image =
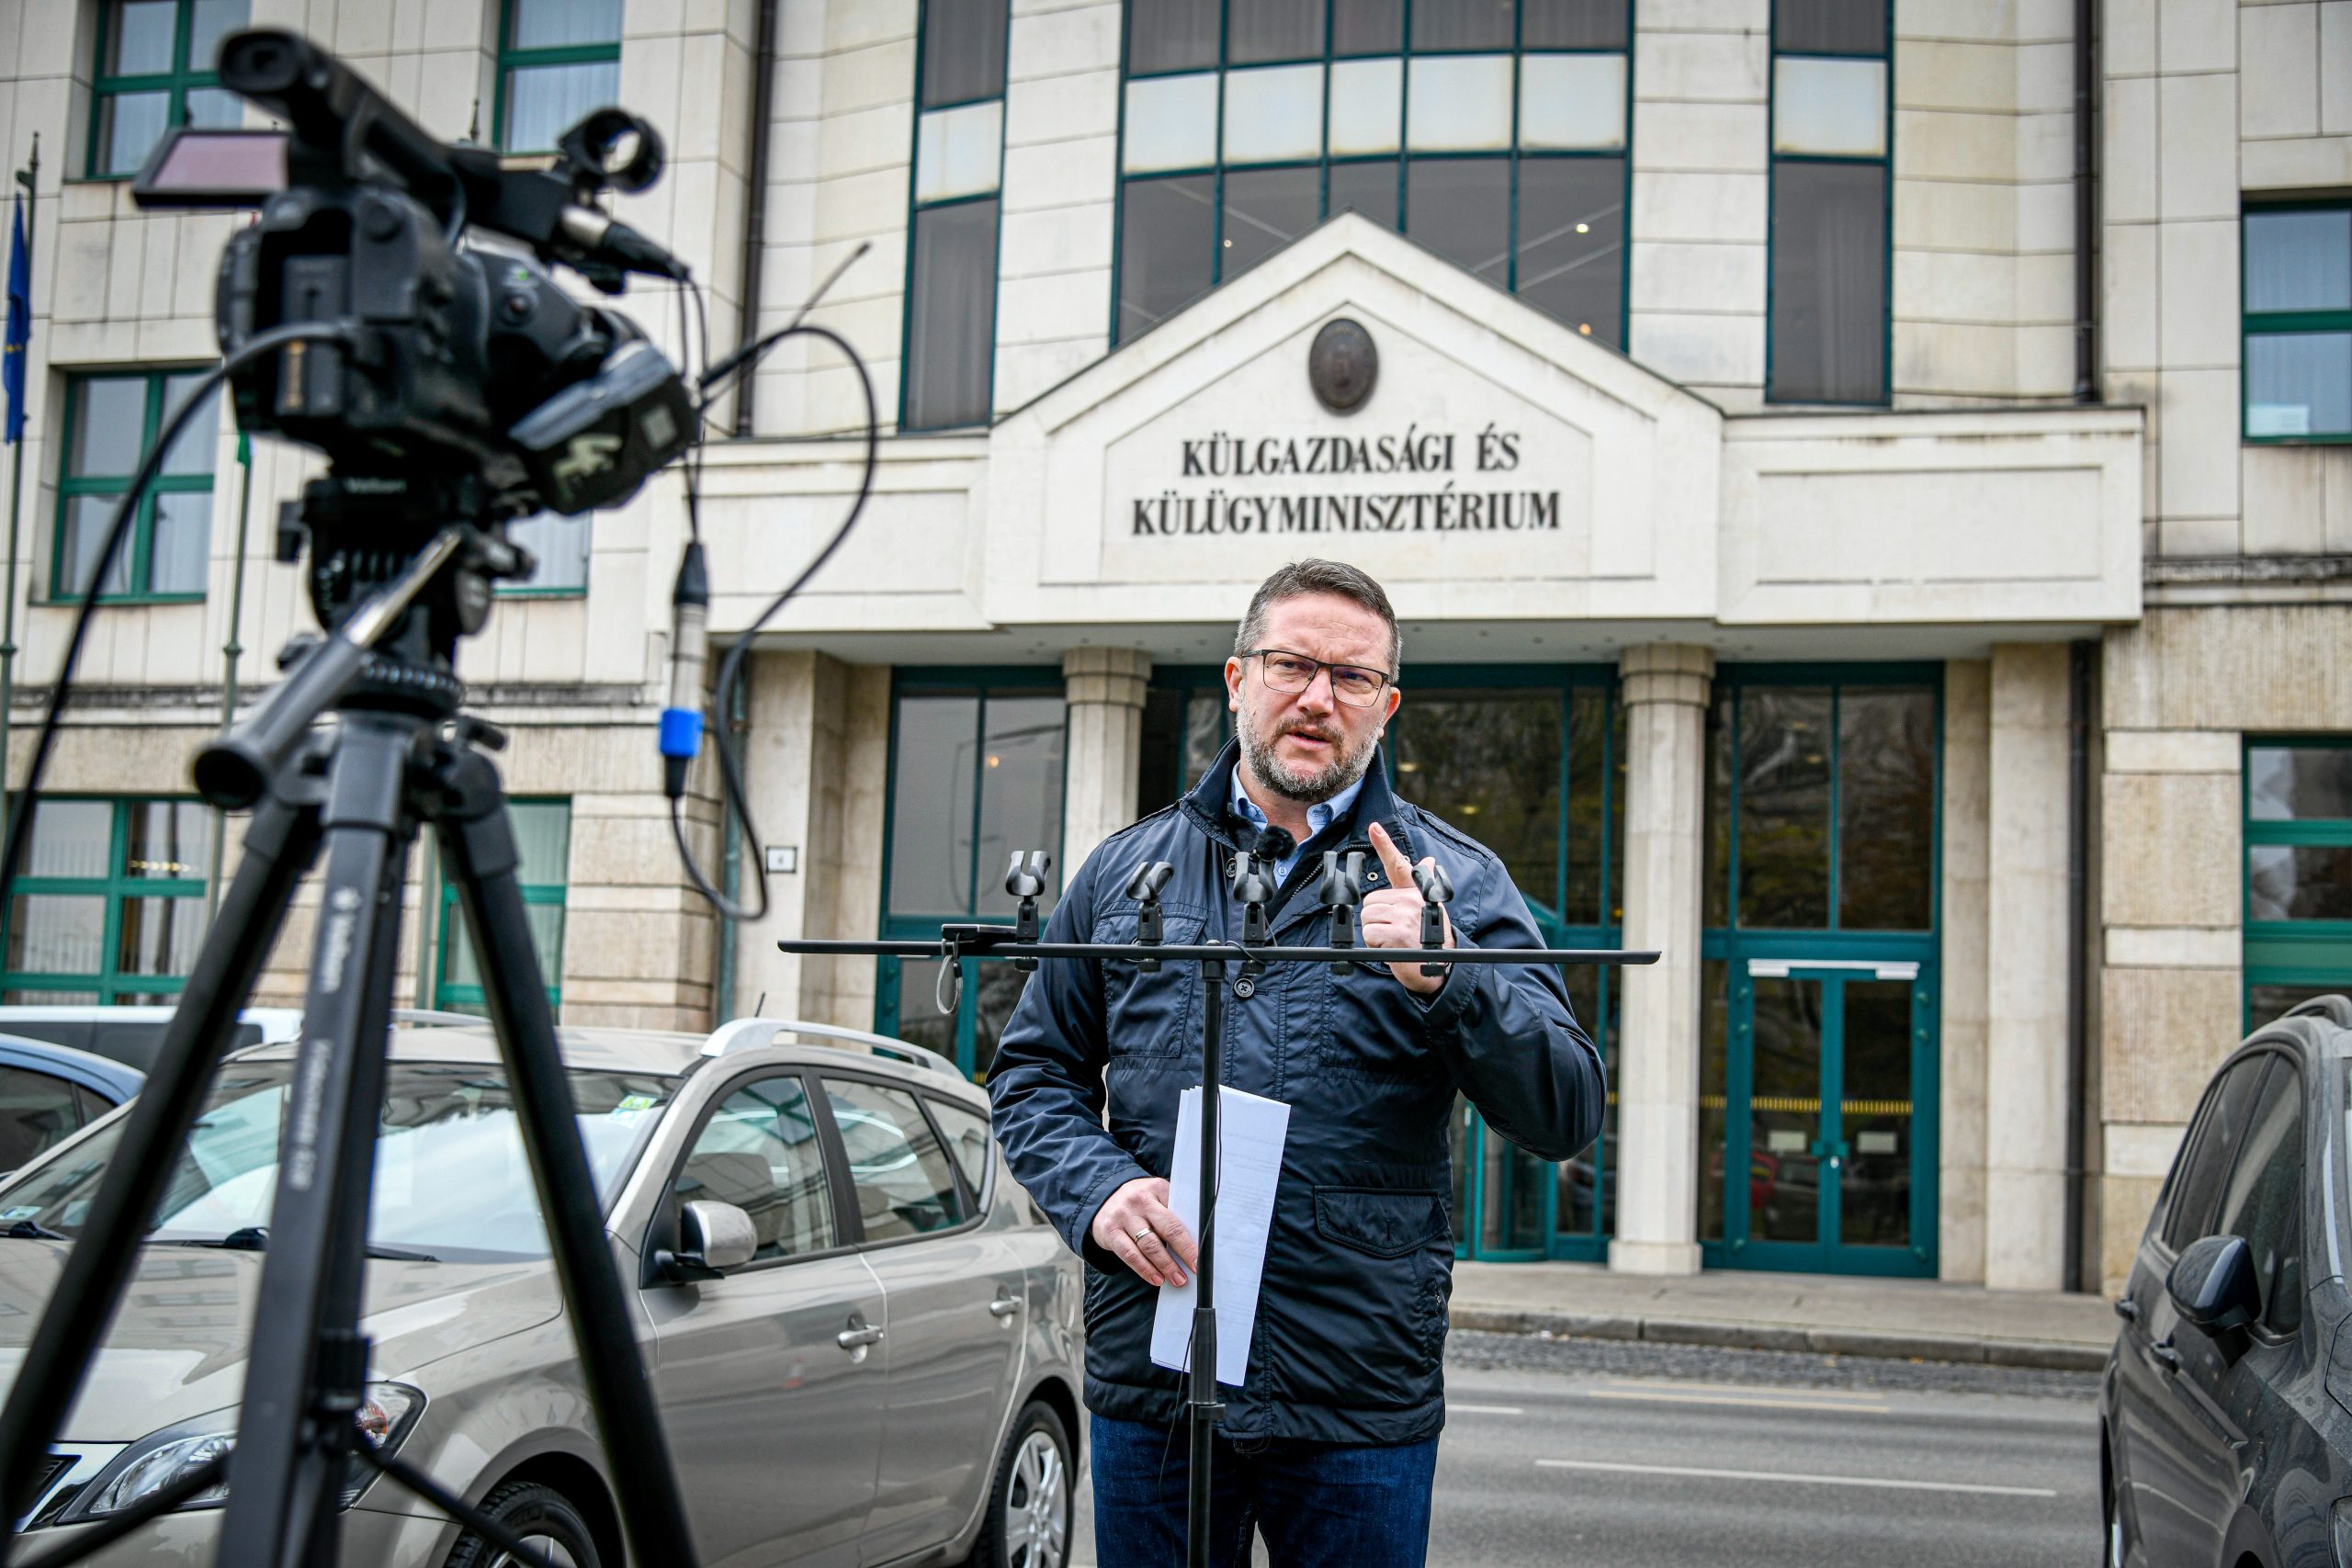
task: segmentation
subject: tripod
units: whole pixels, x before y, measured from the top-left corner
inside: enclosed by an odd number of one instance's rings
[[[1268,964],[1420,964],[1426,976],[1453,964],[1586,964],[1637,966],[1658,962],[1657,950],[1498,948],[1445,948],[1443,907],[1454,895],[1450,880],[1435,863],[1416,867],[1415,882],[1424,899],[1418,949],[1356,946],[1354,913],[1363,875],[1362,852],[1325,852],[1316,898],[1329,918],[1327,945],[1276,945],[1266,909],[1278,890],[1269,863],[1250,851],[1234,855],[1227,878],[1231,893],[1243,903],[1242,942],[1164,943],[1159,896],[1176,869],[1164,861],[1138,867],[1125,890],[1137,904],[1137,941],[1125,942],[1040,941],[1039,900],[1050,858],[1041,852],[1014,852],[1004,889],[1020,900],[1015,925],[946,924],[938,942],[790,939],[778,942],[779,951],[801,954],[872,955],[944,960],[945,975],[959,975],[962,957],[1009,961],[1030,971],[1042,960],[1125,958],[1148,972],[1169,960],[1199,964],[1204,996],[1194,1304],[1185,1382],[1189,1444],[1187,1557],[1191,1568],[1210,1568],[1213,1428],[1226,1408],[1217,1390],[1215,1232],[1222,1130],[1219,1105],[1227,1033],[1227,964],[1238,963],[1239,972],[1229,983],[1232,996],[1246,1002],[1257,992],[1258,976]]]
[[[693,1563],[691,1538],[580,1137],[516,873],[519,861],[497,772],[483,751],[504,743],[492,727],[458,716],[462,689],[450,670],[455,641],[486,615],[490,579],[527,570],[527,557],[467,525],[438,528],[413,556],[381,544],[420,528],[413,506],[395,517],[372,512],[325,480],[302,503],[314,533],[312,587],[323,624],[340,623],[254,714],[198,757],[197,784],[216,806],[254,809],[243,856],[166,1032],[155,1071],[139,1096],[0,1417],[0,1465],[11,1522],[25,1519],[36,1503],[44,1457],[91,1363],[257,972],[282,928],[298,882],[324,852],[322,899],[234,1450],[36,1562],[48,1568],[85,1556],[226,1478],[230,1490],[215,1561],[243,1568],[330,1568],[336,1560],[346,1467],[370,1465],[526,1563],[543,1560],[512,1532],[357,1432],[370,1345],[359,1328],[367,1231],[407,861],[419,831],[429,824],[472,940],[518,1118],[633,1557],[641,1564]],[[368,523],[366,549],[334,544],[356,521]]]

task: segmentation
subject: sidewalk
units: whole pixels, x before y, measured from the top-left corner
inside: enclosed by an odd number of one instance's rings
[[[1569,1263],[1459,1263],[1455,1264],[1452,1320],[1456,1328],[1669,1342],[1857,1356],[2001,1364],[2056,1370],[2098,1371],[2116,1333],[2117,1321],[2106,1299],[2096,1295],[1998,1291],[1943,1282],[1721,1270],[1677,1280],[1613,1273],[1598,1265]]]

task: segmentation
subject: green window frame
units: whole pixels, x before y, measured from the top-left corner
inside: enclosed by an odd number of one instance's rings
[[[2258,852],[2268,845],[2294,849],[2344,850],[2352,861],[2352,817],[2256,818],[2255,793],[2255,753],[2263,750],[2352,753],[2352,737],[2268,738],[2249,736],[2244,741],[2243,839],[2245,848],[2242,864],[2245,919],[2243,944],[2242,1027],[2249,1032],[2305,997],[2334,992],[2352,993],[2352,919],[2254,919],[2254,879]]]
[[[879,936],[886,940],[936,939],[943,921],[1011,919],[1011,901],[1001,890],[1003,865],[980,863],[984,813],[990,798],[985,787],[990,702],[1048,697],[1062,702],[1064,770],[1055,785],[1066,789],[1068,714],[1065,680],[1057,669],[1033,667],[982,668],[967,671],[911,667],[894,670]],[[950,843],[966,837],[967,863],[956,868],[967,890],[953,908],[900,908],[893,899],[894,865],[913,833],[899,819],[899,777],[906,698],[974,698],[967,829],[949,828]],[[994,1036],[981,1039],[980,1010],[1003,990],[1010,964],[963,960],[958,1005],[951,1019],[940,1020],[925,984],[910,990],[901,983],[910,961],[888,956],[877,959],[876,1029],[886,1035],[923,1028],[963,1071],[982,1079]],[[1040,904],[1048,914],[1073,869],[1064,862],[1061,830],[1057,828],[1052,844],[1015,844],[1016,849],[1043,848],[1054,855],[1049,894]],[[1066,822],[1058,797],[1053,814],[1057,824]],[[950,783],[951,812],[962,792]]]
[[[109,56],[126,32],[126,14],[132,4],[149,12],[159,10],[159,0],[106,0],[99,7],[92,72],[94,86],[85,176],[97,181],[134,177],[164,131],[180,125],[232,126],[243,123],[243,102],[220,87],[217,72],[191,57],[199,44],[247,25],[250,6],[227,0],[173,0],[174,33],[167,70],[127,73],[109,70]],[[133,151],[119,142],[116,133],[133,102],[152,103],[161,96],[165,114]]]
[[[104,383],[141,383],[143,387],[140,429],[130,466],[154,444],[164,420],[172,380],[190,374],[187,367],[77,374],[69,376],[59,460],[59,495],[49,588],[49,599],[61,604],[79,600],[82,591],[70,581],[75,536],[72,525],[79,499],[126,493],[131,472],[85,474],[74,471],[88,397]],[[216,408],[214,421],[195,420],[175,450],[175,457],[143,493],[124,560],[126,587],[119,592],[99,592],[101,603],[199,603],[205,598],[204,589],[157,591],[154,587],[157,513],[169,496],[202,495],[208,498],[206,547],[198,558],[209,561],[209,502],[217,481],[218,391],[209,394]],[[172,471],[178,463],[199,461],[202,470]],[[99,525],[93,507],[92,526]]]
[[[192,965],[209,919],[206,892],[213,839],[213,813],[191,797],[42,795],[37,803],[28,864],[39,868],[45,853],[39,814],[50,811],[107,811],[107,848],[103,863],[19,874],[0,909],[0,1001],[14,1004],[96,1002],[102,1005],[164,1003],[180,992],[187,975],[141,968],[139,950],[159,931],[166,949],[179,948],[173,930],[184,913],[195,916],[195,928],[184,949],[170,954]],[[26,930],[31,899],[104,901],[96,931],[97,964],[73,967],[28,962]],[[157,807],[167,808],[165,822],[179,842],[179,853],[199,857],[160,862],[134,854],[133,815]]]
[[[519,871],[523,901],[530,919],[550,1010],[560,1010],[571,821],[570,797],[511,798],[508,808],[523,859]],[[434,902],[437,909],[429,1006],[447,1011],[486,1013],[486,996],[476,974],[454,883],[437,874]]]
[[[2352,442],[2352,202],[2334,201],[2247,203],[2241,220],[2242,439],[2247,445],[2328,445]],[[2312,241],[2335,241],[2340,249],[2302,277],[2280,276],[2274,281],[2290,289],[2299,286],[2312,290],[2300,299],[2256,299],[2269,291],[2256,271],[2267,244],[2284,244],[2294,229]],[[2278,356],[2292,355],[2296,346],[2339,362],[2324,366],[2339,374],[2314,389],[2334,394],[2333,428],[2313,428],[2312,405],[2256,400],[2258,391],[2292,389],[2292,371],[2323,368],[2309,356],[2301,367]],[[2289,372],[2286,387],[2260,385],[2270,367]]]
[[[1319,53],[1232,60],[1230,0],[1219,11],[1217,55],[1214,63],[1133,72],[1128,39],[1138,0],[1128,0],[1123,11],[1117,209],[1114,215],[1110,336],[1114,347],[1224,285],[1228,249],[1228,178],[1314,169],[1318,219],[1334,215],[1333,171],[1395,170],[1396,231],[1412,236],[1412,178],[1415,168],[1462,163],[1502,164],[1508,172],[1504,254],[1475,270],[1515,296],[1604,255],[1616,258],[1617,285],[1614,312],[1586,321],[1554,316],[1582,334],[1622,351],[1629,339],[1629,235],[1635,96],[1634,6],[1627,0],[1622,43],[1599,46],[1558,45],[1527,37],[1528,5],[1510,5],[1510,39],[1475,46],[1416,43],[1412,4],[1401,7],[1395,49],[1340,48],[1335,22],[1347,0],[1333,0],[1323,19]],[[1131,194],[1140,187],[1203,179],[1210,181],[1207,288],[1131,331],[1125,321],[1126,228]],[[1414,65],[1445,58],[1502,57],[1511,62],[1508,143],[1471,152],[1415,148],[1411,116]],[[1225,150],[1226,94],[1235,73],[1317,64],[1323,69],[1323,132],[1315,157],[1232,160]],[[1530,62],[1583,58],[1621,60],[1623,117],[1614,146],[1525,146],[1524,86]],[[1575,233],[1613,225],[1614,243],[1533,276],[1521,276],[1525,250],[1558,238],[1569,225],[1561,223],[1540,234],[1524,233],[1521,220],[1529,198],[1525,172],[1538,164],[1615,162],[1614,201],[1572,220]],[[1129,85],[1212,74],[1216,77],[1216,156],[1203,163],[1128,172]],[[1334,66],[1384,64],[1394,59],[1400,72],[1395,151],[1363,154],[1331,152]],[[1251,257],[1232,274],[1237,277],[1259,258]]]
[[[516,106],[516,78],[521,73],[558,67],[608,64],[613,66],[616,85],[621,46],[620,0],[609,0],[614,27],[610,38],[553,46],[521,46],[515,43],[523,13],[535,0],[503,0],[493,122],[497,147],[507,153],[530,154],[554,152],[553,142],[544,145],[515,145],[512,118]],[[540,5],[586,7],[582,0],[536,0]],[[608,101],[617,99],[616,89]]]
[[[1006,58],[1010,28],[1010,0],[922,0],[918,37],[917,109],[910,173],[906,286],[902,298],[903,370],[899,379],[899,427],[905,433],[985,426],[993,419],[995,331],[1001,253]],[[960,331],[978,334],[979,346],[953,341]],[[986,17],[978,37],[972,24]],[[973,288],[972,269],[984,274]]]
[[[1894,214],[1893,145],[1894,138],[1894,0],[1883,0],[1883,30],[1870,48],[1838,48],[1811,44],[1784,48],[1787,8],[1794,0],[1773,0],[1771,72],[1770,104],[1765,396],[1766,401],[1865,407],[1883,406],[1891,400],[1893,354]],[[1879,383],[1872,394],[1852,397],[1820,397],[1813,389],[1783,386],[1787,359],[1775,327],[1782,220],[1781,171],[1806,168],[1876,168],[1881,186]],[[1811,62],[1875,62],[1882,66],[1883,127],[1879,154],[1872,156],[1780,151],[1783,128],[1781,66]]]
[[[593,561],[593,531],[596,514],[594,511],[576,516],[566,516],[547,511],[508,524],[508,541],[531,550],[539,566],[531,580],[513,581],[502,580],[493,585],[494,596],[506,599],[584,599]],[[547,581],[551,565],[559,568],[559,575],[569,576],[576,560],[578,581]]]

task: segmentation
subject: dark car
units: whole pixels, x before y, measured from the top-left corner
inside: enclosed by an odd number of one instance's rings
[[[2352,1187],[2347,1187],[2347,1073],[2352,1073],[2352,998],[2315,998],[2256,1032],[2224,1063],[2208,1086],[2148,1224],[2117,1311],[2123,1320],[2101,1387],[2102,1484],[2109,1568],[2339,1568],[2352,1558],[2352,1296],[2343,1261],[2352,1239]]]

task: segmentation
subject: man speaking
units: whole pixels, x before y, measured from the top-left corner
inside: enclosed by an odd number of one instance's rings
[[[1458,1089],[1501,1134],[1547,1160],[1571,1157],[1600,1129],[1605,1092],[1600,1062],[1551,966],[1377,964],[1270,964],[1246,1000],[1228,987],[1224,1083],[1292,1107],[1244,1386],[1227,1389],[1212,1468],[1215,1562],[1246,1564],[1254,1526],[1276,1564],[1410,1568],[1425,1562],[1451,1280],[1449,1118]],[[1378,745],[1399,704],[1401,638],[1385,590],[1352,566],[1313,559],[1282,568],[1252,597],[1225,672],[1237,735],[1188,797],[1108,839],[1072,877],[1045,939],[1132,942],[1138,908],[1124,892],[1137,867],[1159,860],[1176,867],[1162,894],[1166,942],[1238,941],[1244,911],[1228,890],[1232,855],[1251,848],[1273,863],[1280,887],[1268,911],[1276,943],[1318,946],[1327,930],[1315,894],[1323,850],[1365,849],[1377,858],[1359,911],[1363,942],[1374,949],[1419,947],[1422,905],[1412,866],[1433,857],[1453,884],[1445,946],[1540,947],[1525,902],[1494,853],[1390,791]],[[1045,964],[1028,986],[999,1044],[990,1082],[995,1129],[1015,1175],[1087,1263],[1087,1371],[1098,1557],[1104,1568],[1172,1568],[1183,1561],[1188,1461],[1182,1379],[1150,1358],[1158,1287],[1185,1280],[1197,1250],[1167,1202],[1180,1094],[1200,1077],[1201,974],[1196,964],[1084,961]]]

